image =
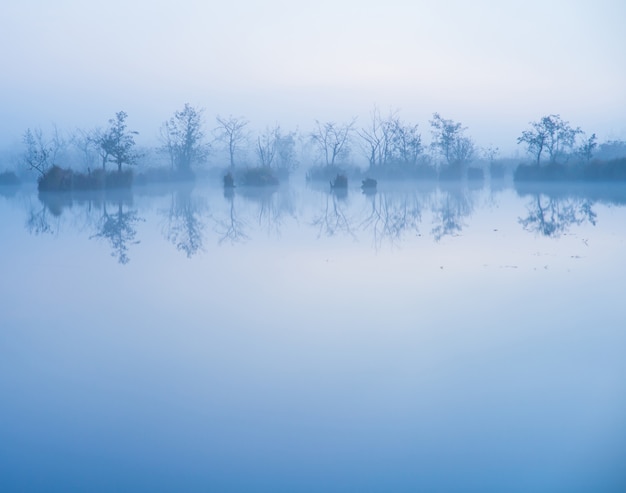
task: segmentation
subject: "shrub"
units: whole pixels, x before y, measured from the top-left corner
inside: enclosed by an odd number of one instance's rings
[[[583,170],[583,176],[586,181],[626,181],[626,158],[619,158],[606,161],[596,161],[586,165]]]
[[[43,175],[38,178],[38,189],[41,191],[68,191],[72,189],[73,183],[73,173],[71,170],[62,168],[56,165],[52,165]]]
[[[279,184],[279,180],[270,168],[266,167],[256,167],[252,168],[248,168],[241,172],[240,181],[244,186],[275,186]]]
[[[573,169],[561,164],[554,163],[544,166],[540,166],[535,164],[529,165],[520,164],[516,169],[514,173],[514,181],[556,181],[569,179],[573,179]]]
[[[334,180],[330,182],[333,189],[346,189],[348,186],[348,179],[346,175],[344,174],[337,174]]]
[[[41,191],[60,191],[83,190],[97,190],[105,188],[109,189],[122,188],[130,188],[133,180],[133,174],[130,170],[119,172],[115,171],[111,172],[105,172],[102,170],[97,170],[87,173],[80,173],[54,165],[45,172],[38,180],[38,189]]]

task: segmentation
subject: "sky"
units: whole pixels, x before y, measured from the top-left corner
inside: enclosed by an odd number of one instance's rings
[[[626,4],[623,0],[423,1],[318,0],[314,2],[291,0],[232,0],[225,2],[186,0],[110,0],[103,2],[81,0],[3,0],[0,13],[0,145],[19,143],[26,128],[39,126],[46,132],[55,124],[66,130],[104,126],[120,109],[128,112],[128,125],[140,132],[139,143],[156,143],[160,124],[186,103],[203,107],[210,129],[217,114],[246,117],[257,130],[276,123],[285,129],[311,130],[316,120],[341,122],[356,117],[358,126],[366,126],[374,104],[382,110],[398,109],[403,120],[419,123],[426,142],[430,136],[428,121],[434,112],[464,124],[479,146],[495,145],[512,153],[517,147],[515,141],[529,122],[553,113],[603,140],[626,139],[626,33]]]

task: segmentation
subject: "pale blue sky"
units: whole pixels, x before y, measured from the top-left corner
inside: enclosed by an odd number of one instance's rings
[[[590,132],[597,132],[601,139],[626,138],[626,2],[618,0],[434,1],[363,0],[331,1],[232,0],[224,3],[190,0],[166,1],[5,0],[0,8],[0,112],[0,143],[18,141],[27,126],[49,127],[54,121],[62,128],[101,126],[118,110],[128,111],[130,125],[138,129],[146,143],[156,137],[160,123],[186,102],[203,106],[212,126],[215,114],[245,115],[257,128],[276,122],[288,127],[310,128],[314,120],[344,120],[356,115],[364,126],[372,106],[400,108],[402,117],[419,123],[428,138],[428,120],[436,110],[444,117],[462,121],[480,145],[494,144],[514,150],[515,139],[530,121],[553,112]]]

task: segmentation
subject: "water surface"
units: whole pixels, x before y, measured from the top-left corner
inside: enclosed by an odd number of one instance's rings
[[[377,194],[365,195],[353,188],[345,196],[291,182],[273,190],[236,189],[232,194],[211,184],[142,188],[129,192],[46,196],[28,188],[0,192],[0,393],[0,490],[7,491],[421,491],[618,492],[626,487],[626,328],[622,286],[626,271],[626,191],[616,187],[525,189],[484,187],[381,184]]]

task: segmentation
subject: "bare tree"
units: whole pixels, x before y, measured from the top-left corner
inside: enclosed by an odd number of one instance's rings
[[[106,165],[109,160],[110,155],[110,151],[113,146],[110,136],[108,133],[100,128],[95,128],[92,133],[90,137],[100,159],[102,166],[102,170],[106,172]]]
[[[229,155],[231,169],[235,167],[235,154],[244,146],[247,141],[249,136],[246,128],[249,122],[243,118],[239,118],[231,116],[224,118],[218,115],[216,119],[218,126],[215,130],[217,139],[223,143],[227,147]]]
[[[171,132],[169,126],[169,121],[165,121],[162,125],[159,130],[159,139],[161,143],[160,151],[166,153],[169,159],[170,167],[173,171],[176,167],[176,149],[175,144],[174,137]]]
[[[42,177],[53,163],[51,156],[52,156],[52,151],[51,147],[44,139],[43,134],[40,128],[36,128],[33,132],[29,127],[23,137],[23,141],[26,146],[26,149],[23,156],[23,161],[30,170],[36,170]]]
[[[283,134],[279,124],[272,127],[268,127],[257,139],[257,154],[261,166],[268,167],[273,167],[279,169],[292,170],[296,168],[298,164],[296,153],[296,132],[290,132]]]
[[[323,124],[316,120],[316,128],[310,135],[312,141],[315,145],[322,159],[327,166],[334,166],[338,160],[347,158],[350,152],[351,137],[356,123],[356,117],[349,124],[337,124],[333,122],[327,122]]]
[[[583,137],[583,142],[578,146],[577,152],[584,160],[588,162],[592,159],[594,151],[597,147],[597,138],[594,132],[589,138]]]
[[[56,124],[53,124],[52,136],[49,142],[50,154],[51,162],[53,165],[58,163],[59,155],[63,153],[67,149],[68,143],[59,130]]]
[[[279,168],[289,170],[293,170],[297,168],[298,164],[296,149],[296,144],[297,132],[294,131],[283,134],[279,126],[277,127],[275,137],[276,157],[275,155],[276,167]]]
[[[82,158],[83,163],[88,169],[92,168],[95,162],[97,147],[96,140],[94,137],[94,132],[90,132],[83,129],[76,129],[70,138],[70,142],[79,152]]]
[[[57,160],[61,152],[67,148],[67,141],[63,138],[56,125],[53,125],[53,133],[51,139],[46,139],[40,127],[33,130],[28,128],[23,137],[23,143],[27,146],[23,156],[23,162],[29,169],[37,171],[42,177],[49,168],[57,164]]]
[[[391,122],[391,155],[394,160],[408,166],[412,166],[416,165],[419,157],[423,150],[421,139],[417,124],[406,124],[396,117]]]
[[[363,142],[371,168],[374,168],[391,164],[416,165],[419,156],[423,151],[423,146],[417,124],[404,123],[399,117],[397,110],[391,111],[387,117],[382,117],[379,110],[375,107],[371,114],[370,127],[361,129],[358,133]]]
[[[386,165],[390,159],[391,149],[391,138],[393,126],[391,122],[395,120],[397,112],[391,112],[386,119],[382,117],[378,108],[375,106],[371,113],[370,124],[368,128],[363,128],[358,131],[358,135],[361,137],[371,168],[374,168]]]
[[[172,168],[175,168],[182,172],[187,173],[191,171],[192,164],[206,158],[209,151],[209,145],[203,142],[205,135],[202,128],[203,124],[203,109],[194,107],[186,103],[183,109],[175,112],[173,116],[162,125],[161,130],[162,150],[166,151],[169,155]]]
[[[275,157],[277,148],[276,141],[277,143],[277,135],[280,127],[276,126],[272,128],[267,127],[265,131],[257,138],[257,153],[261,166],[266,167],[271,167]]]

